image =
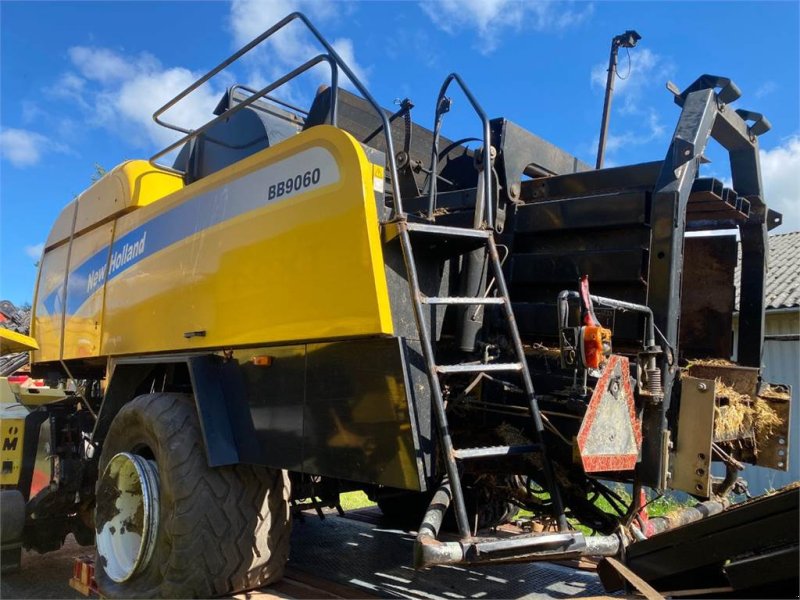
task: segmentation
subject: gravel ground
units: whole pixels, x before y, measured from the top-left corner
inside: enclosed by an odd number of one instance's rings
[[[15,573],[3,574],[0,580],[0,597],[4,600],[10,599],[57,598],[70,599],[85,598],[69,586],[68,582],[71,577],[74,558],[86,554],[93,555],[94,548],[79,546],[71,536],[60,550],[42,555],[35,552],[23,552],[22,559],[22,570]]]

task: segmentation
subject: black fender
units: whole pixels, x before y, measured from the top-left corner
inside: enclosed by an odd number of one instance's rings
[[[263,453],[257,439],[238,363],[214,354],[140,357],[115,361],[93,433],[93,443],[101,446],[114,418],[121,408],[138,395],[151,392],[149,384],[166,364],[184,365],[188,371],[203,436],[209,466],[221,466],[241,463],[264,464]]]

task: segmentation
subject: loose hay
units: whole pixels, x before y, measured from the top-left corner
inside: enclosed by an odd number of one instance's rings
[[[718,358],[710,358],[708,359],[693,359],[688,361],[686,368],[690,370],[691,368],[696,366],[703,367],[734,367],[739,366],[729,360]]]
[[[759,396],[763,398],[768,398],[782,400],[786,401],[790,400],[790,395],[788,391],[785,387],[772,385],[768,385],[766,388]]]
[[[715,382],[715,391],[717,399],[717,404],[715,408],[715,439],[725,440],[751,436],[753,429],[753,413],[752,402],[750,397],[740,393],[717,378]],[[727,400],[727,404],[721,403],[720,400]]]
[[[761,398],[756,398],[754,405],[755,431],[757,441],[761,439],[765,439],[773,433],[773,428],[784,424],[775,410],[766,401]]]
[[[757,450],[759,444],[767,440],[777,426],[781,425],[782,421],[775,410],[762,398],[741,394],[718,378],[715,382],[715,390],[718,401],[715,410],[715,439],[722,440],[728,440],[742,438],[752,438]],[[780,392],[768,390],[772,395]],[[727,404],[719,402],[727,400]]]

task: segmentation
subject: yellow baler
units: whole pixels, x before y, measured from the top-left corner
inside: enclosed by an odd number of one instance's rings
[[[393,114],[381,108],[340,56],[303,15],[294,12],[155,111],[155,121],[185,135],[147,161],[129,161],[113,169],[62,210],[45,245],[33,308],[31,371],[65,392],[61,400],[27,409],[17,485],[2,489],[15,498],[8,522],[25,524],[17,544],[43,551],[58,547],[68,533],[97,546],[97,582],[104,597],[211,597],[264,585],[280,578],[287,559],[292,511],[338,507],[340,492],[363,489],[387,515],[420,519],[413,555],[416,566],[632,554],[628,543],[724,509],[728,494],[745,489],[737,474],[743,462],[788,470],[790,390],[761,381],[767,230],[781,221],[764,203],[758,164],[758,138],[770,125],[758,114],[724,109],[740,95],[731,80],[705,75],[674,97],[682,112],[665,160],[597,170],[504,118],[490,120],[458,74],[448,75],[437,98],[433,131],[413,123],[409,98]],[[259,91],[236,84],[225,93],[211,121],[192,131],[164,122],[162,115],[236,60],[291,23],[304,26],[325,51]],[[481,123],[482,137],[449,141],[440,134],[452,84],[459,85]],[[319,88],[308,111],[274,98],[274,90],[322,62],[331,68],[330,85]],[[681,489],[707,501],[672,519],[646,519],[645,490]],[[742,259],[738,364],[729,363],[737,241],[734,236],[685,236],[686,232],[739,228]],[[711,138],[729,150],[736,191],[697,172]],[[498,535],[494,527],[509,521],[521,506],[556,526],[558,533]],[[707,566],[701,577],[721,582],[732,566],[776,545],[767,538]],[[50,482],[34,493],[29,485],[37,455]],[[362,97],[338,89],[339,74],[348,76]],[[607,482],[630,483],[634,493],[625,500]],[[571,527],[570,515],[600,535],[587,536]],[[723,435],[719,415],[742,416]],[[456,540],[437,539],[442,527],[458,530]],[[712,462],[725,464],[725,478],[712,477]],[[176,150],[171,168],[155,161]]]

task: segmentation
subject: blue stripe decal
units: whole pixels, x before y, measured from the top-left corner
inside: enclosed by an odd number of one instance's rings
[[[194,202],[183,203],[136,228],[114,241],[109,256],[109,246],[105,246],[70,273],[67,307],[67,314],[74,314],[94,292],[102,288],[106,278],[110,281],[145,258],[228,218],[210,219],[209,205],[214,201],[213,194],[208,194],[197,198]]]
[[[158,215],[114,241],[109,254],[109,245],[105,246],[69,273],[66,313],[73,316],[95,292],[101,290],[106,280],[110,281],[140,261],[180,241],[188,238],[204,230],[273,202],[278,202],[332,184],[339,180],[338,165],[330,152],[320,147],[312,147],[289,158],[256,171],[192,198]],[[295,180],[303,174],[310,174],[313,170],[318,171],[310,183],[273,197],[276,182],[282,191],[284,178]],[[63,294],[63,285],[44,298],[44,305],[58,313],[63,304],[58,301]]]

